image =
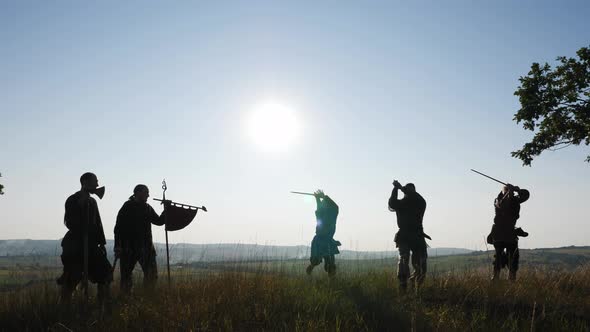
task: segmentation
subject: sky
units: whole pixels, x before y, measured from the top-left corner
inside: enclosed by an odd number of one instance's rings
[[[493,201],[502,186],[469,171],[473,168],[531,191],[531,199],[522,206],[519,225],[531,234],[519,242],[525,248],[589,245],[590,164],[583,161],[590,152],[586,145],[541,154],[529,168],[509,155],[533,137],[512,119],[520,105],[514,92],[533,62],[553,63],[557,56],[573,56],[580,47],[589,46],[588,1],[411,1],[99,1],[1,1],[0,6],[0,178],[6,195],[0,196],[0,239],[60,239],[66,231],[63,221],[65,199],[79,189],[79,175],[92,170],[106,188],[106,197],[98,202],[107,239],[112,239],[117,212],[139,182],[148,185],[153,198],[162,198],[161,181],[167,180],[167,199],[206,207],[186,229],[168,234],[172,243],[253,243],[269,245],[309,245],[315,231],[314,201],[308,197],[289,194],[290,190],[307,191],[322,189],[341,206],[335,238],[348,250],[393,250],[397,219],[386,207],[394,179],[413,183],[427,202],[424,225],[431,247],[458,247],[482,251],[493,220]],[[262,105],[280,105],[290,116],[271,116],[275,137],[252,137],[253,116]],[[164,242],[164,228],[153,225],[154,241]],[[280,149],[269,149],[263,141],[283,143]],[[286,131],[293,132],[291,141],[280,140]],[[163,208],[152,200],[151,204],[159,213]]]

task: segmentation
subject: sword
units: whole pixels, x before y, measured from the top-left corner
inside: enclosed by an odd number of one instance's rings
[[[473,169],[470,170],[472,171],[483,176],[488,178],[501,184],[505,185],[507,184],[494,178],[482,173],[477,171]]]
[[[290,193],[304,195],[315,196],[315,194],[311,193],[302,192],[294,191],[290,191]]]

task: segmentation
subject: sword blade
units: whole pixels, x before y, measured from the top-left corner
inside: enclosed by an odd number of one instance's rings
[[[290,193],[303,195],[316,196],[312,193],[302,192],[294,191],[290,191]]]
[[[482,173],[477,171],[473,169],[470,170],[472,171],[483,176],[488,178],[501,184],[505,185],[507,184],[494,178]]]

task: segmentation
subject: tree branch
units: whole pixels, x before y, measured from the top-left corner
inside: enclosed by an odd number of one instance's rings
[[[554,147],[548,148],[549,151],[557,151],[568,147],[572,145],[573,144],[570,140],[570,142],[563,142],[555,144]],[[563,145],[564,146],[556,147],[559,145]]]

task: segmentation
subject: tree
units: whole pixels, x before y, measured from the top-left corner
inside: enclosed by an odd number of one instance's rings
[[[542,66],[538,63],[533,63],[527,76],[520,77],[520,85],[514,94],[519,97],[521,107],[514,116],[514,120],[518,123],[522,123],[524,129],[536,132],[532,140],[524,145],[522,149],[512,152],[512,156],[523,161],[523,165],[530,166],[533,159],[546,150],[554,151],[571,145],[590,144],[590,50],[587,46],[577,50],[577,58],[567,58],[563,56],[556,59],[559,63],[553,70],[547,62]],[[585,160],[590,163],[590,154]]]
[[[0,195],[3,195],[4,194],[3,191],[4,186],[1,184],[0,185]],[[1,178],[1,174],[0,172],[0,176]]]

